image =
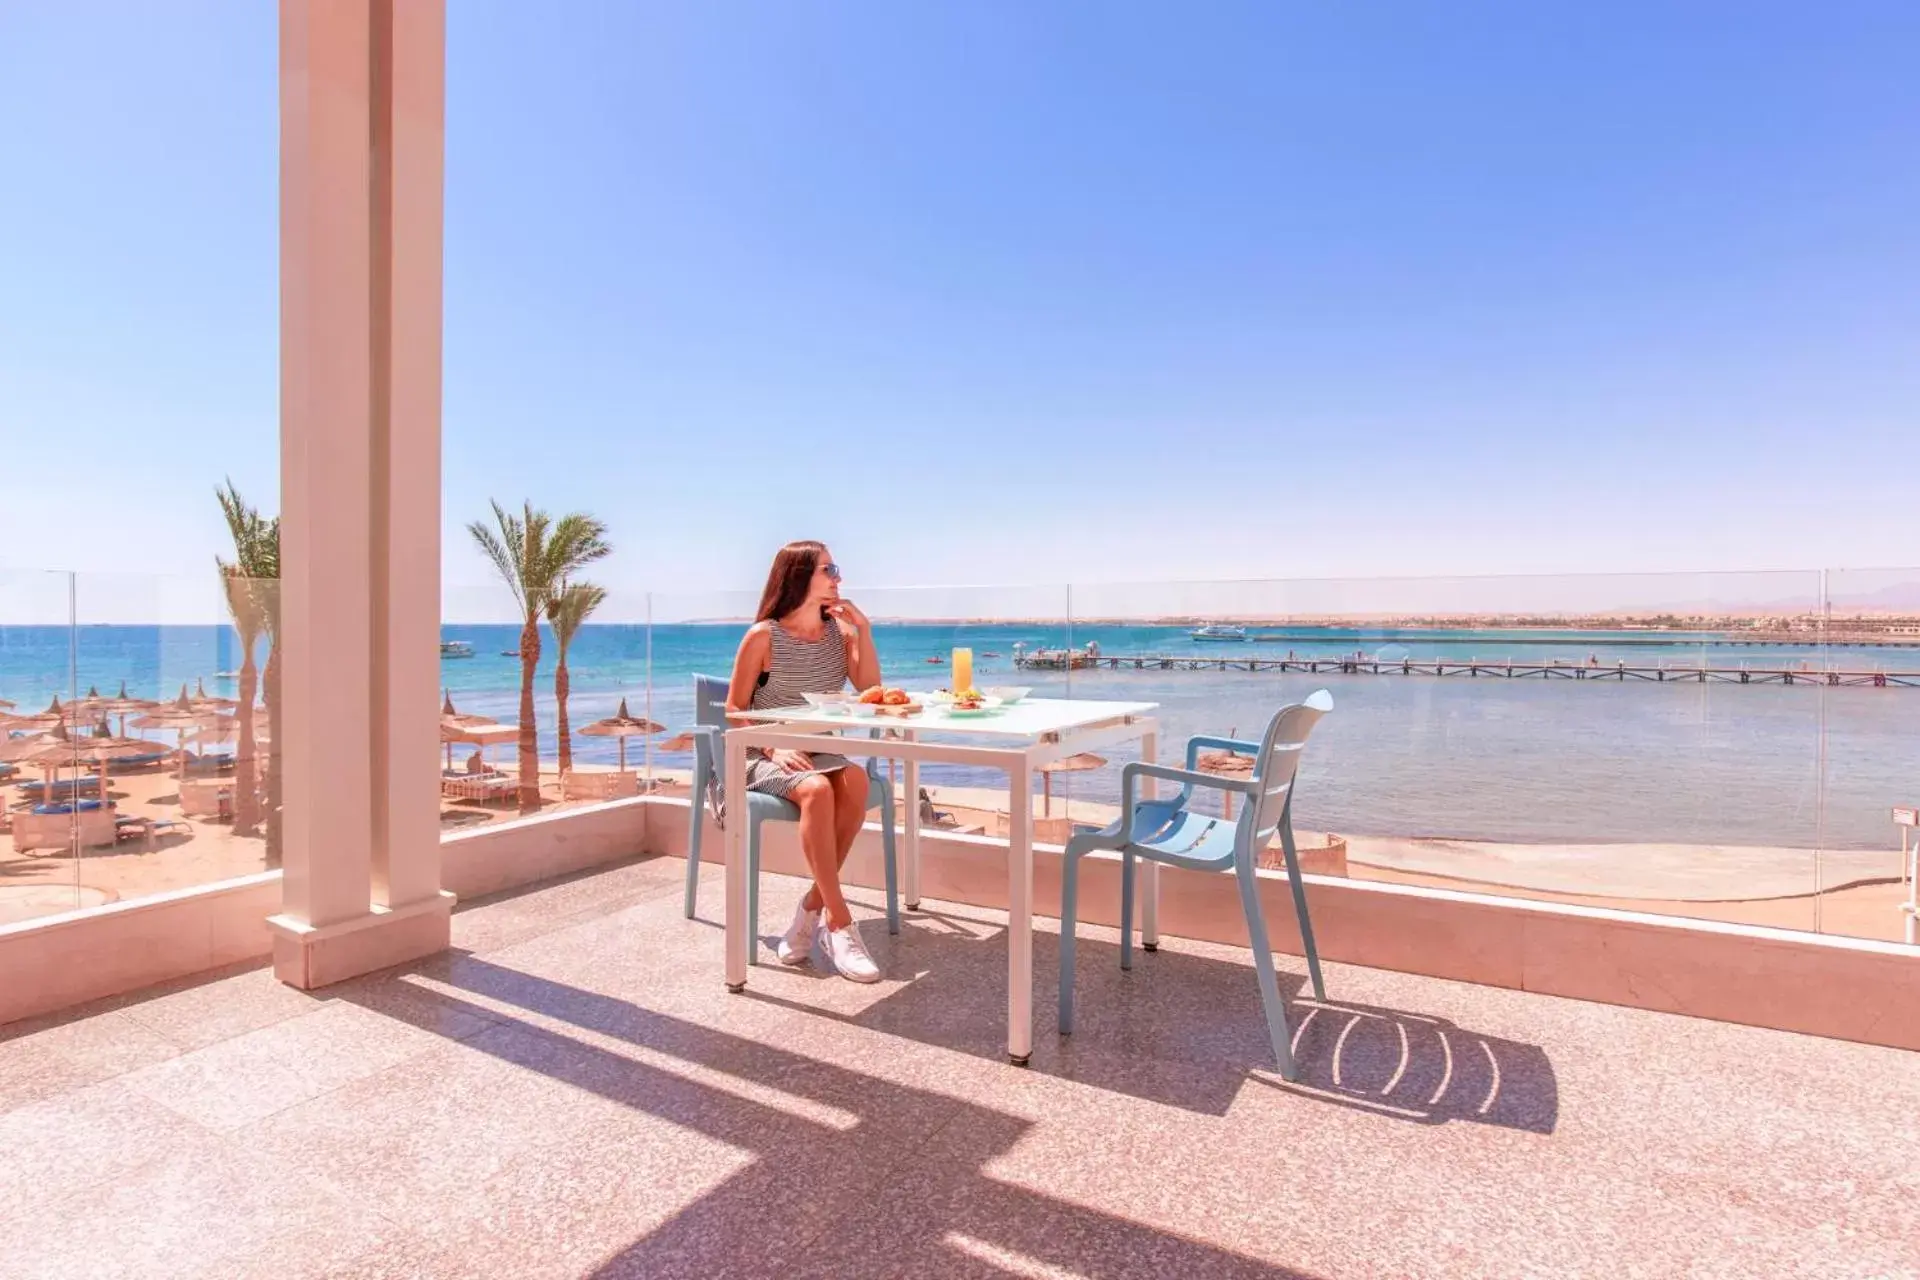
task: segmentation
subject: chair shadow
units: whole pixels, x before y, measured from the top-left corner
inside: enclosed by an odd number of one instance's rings
[[[836,1255],[892,1258],[904,1274],[1004,1277],[1009,1271],[964,1249],[967,1242],[1075,1273],[1087,1273],[1089,1250],[1107,1261],[1097,1274],[1318,1280],[1312,1276],[992,1178],[984,1167],[1013,1148],[1032,1126],[1025,1119],[689,1021],[636,1003],[518,971],[459,952],[342,985],[335,997],[454,1040],[474,1050],[748,1151],[757,1158],[598,1265],[596,1280],[673,1275],[838,1274],[830,1267],[805,1272],[791,1256],[756,1265],[749,1256],[780,1226],[834,1239]],[[940,1137],[942,1150],[919,1165],[920,1181],[903,1175],[917,1143],[901,1149],[897,1167],[866,1170],[868,1191],[836,1216],[813,1205],[788,1193],[796,1158],[809,1168],[866,1169],[874,1127],[904,1120]],[[502,1012],[498,1004],[532,1012],[696,1066],[855,1115],[852,1127],[837,1127],[730,1089],[724,1090]],[[404,978],[426,972],[458,991],[497,1002],[488,1006]],[[916,1245],[936,1257],[917,1268],[910,1260]],[[487,1030],[456,1035],[450,1028],[478,1020]]]
[[[1293,1005],[1294,1045],[1301,1076],[1296,1082],[1257,1076],[1264,1085],[1372,1113],[1422,1124],[1464,1121],[1544,1135],[1554,1133],[1558,1117],[1557,1079],[1547,1053],[1539,1046],[1472,1031],[1437,1016],[1347,1002],[1300,999]]]
[[[1427,1125],[1459,1120],[1546,1134],[1557,1124],[1557,1081],[1543,1048],[1461,1028],[1431,1014],[1309,999],[1299,958],[1276,956],[1300,1080],[1288,1083],[1278,1075],[1250,958],[1229,960],[1164,949],[1148,954],[1136,948],[1131,972],[1120,969],[1118,943],[1083,934],[1078,941],[1074,1034],[1057,1033],[1058,935],[1039,930],[1034,937],[1034,1048],[1029,1069],[1182,1109],[1223,1116],[1249,1079],[1297,1094]],[[980,1057],[1004,1058],[1006,1003],[1005,926],[924,910],[904,915],[898,938],[870,926],[865,934],[883,972],[907,978],[882,998],[852,1013],[823,1008],[806,998],[804,978],[831,977],[819,965],[787,969],[762,958],[744,994],[751,999]]]

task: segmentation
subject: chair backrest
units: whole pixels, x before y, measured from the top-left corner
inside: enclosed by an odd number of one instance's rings
[[[1264,733],[1252,775],[1253,794],[1241,814],[1239,836],[1249,842],[1242,847],[1252,856],[1265,847],[1283,821],[1305,744],[1316,723],[1333,708],[1330,692],[1322,688],[1303,702],[1283,707],[1273,717]]]
[[[723,678],[697,674],[693,677],[695,689],[695,723],[700,726],[723,729],[729,728],[725,708],[731,682]]]

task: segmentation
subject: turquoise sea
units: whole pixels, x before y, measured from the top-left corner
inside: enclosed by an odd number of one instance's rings
[[[1670,633],[1607,646],[1569,632],[1398,632],[1290,627],[1279,644],[1198,644],[1176,626],[1031,624],[881,624],[875,632],[888,682],[929,689],[945,684],[945,667],[928,663],[962,643],[975,649],[979,683],[1024,683],[1049,696],[1144,699],[1163,704],[1163,759],[1190,733],[1254,732],[1277,706],[1325,685],[1337,704],[1307,754],[1299,803],[1301,825],[1350,833],[1510,840],[1649,841],[1838,848],[1898,847],[1888,808],[1920,801],[1920,690],[1830,688],[1161,671],[1014,672],[1012,645],[1055,647],[1098,642],[1103,653],[1367,655],[1389,660],[1431,658],[1768,667],[1920,670],[1920,648],[1742,647]],[[210,691],[230,693],[239,647],[229,627],[0,627],[0,696],[28,708],[93,687],[156,698],[203,677]],[[612,712],[619,701],[675,730],[690,723],[692,673],[727,673],[741,625],[587,626],[573,647],[571,717],[577,726]],[[477,656],[442,661],[442,680],[461,710],[513,720],[517,713],[517,627],[448,625],[444,638],[470,642]],[[1107,770],[1061,778],[1055,793],[1106,799],[1117,793],[1117,758]],[[553,753],[552,645],[547,641],[538,684],[543,753]],[[616,750],[608,740],[576,737],[577,756],[611,763]],[[991,785],[995,777],[932,772],[931,780]],[[655,763],[685,768],[688,757],[655,753]],[[631,740],[629,761],[645,763],[640,740]]]

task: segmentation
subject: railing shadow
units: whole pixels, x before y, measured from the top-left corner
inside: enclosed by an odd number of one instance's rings
[[[1032,1125],[1025,1119],[706,1026],[628,1001],[458,954],[345,986],[337,997],[453,1039],[446,1028],[478,1018],[496,1024],[488,1032],[459,1039],[463,1046],[752,1153],[756,1159],[597,1266],[597,1278],[679,1275],[838,1275],[834,1262],[864,1256],[888,1274],[1006,1276],[996,1254],[1082,1274],[1316,1280],[1312,1276],[989,1177],[984,1165],[1012,1149]],[[501,1011],[503,1004],[646,1050],[647,1062]],[[796,1169],[802,1179],[837,1179],[838,1202],[794,1195]],[[725,1089],[660,1064],[655,1056],[727,1077]],[[831,1234],[833,1253],[808,1266],[803,1246]],[[406,979],[416,971],[486,1003]],[[853,1116],[851,1125],[831,1123],[810,1111]]]

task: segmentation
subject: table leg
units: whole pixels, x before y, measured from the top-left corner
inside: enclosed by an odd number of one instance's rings
[[[747,833],[750,825],[746,784],[747,760],[744,738],[729,732],[724,738],[726,755],[725,894],[725,981],[729,992],[742,992],[746,985],[752,940],[749,936],[748,915],[749,873],[747,863]]]
[[[1159,883],[1160,864],[1149,860],[1139,860],[1137,873],[1140,877],[1141,917],[1141,937],[1143,950],[1150,953],[1157,951],[1159,937],[1158,931]],[[1141,741],[1141,759],[1148,764],[1157,764],[1157,731],[1143,734]],[[1148,777],[1140,779],[1144,786],[1144,799],[1154,799],[1158,790],[1156,780]]]
[[[910,910],[918,910],[920,906],[920,854],[919,765],[916,760],[909,759],[903,762],[904,787],[903,841],[900,852],[904,862],[902,869],[902,888],[906,907]],[[913,735],[908,731],[905,735],[910,742]]]
[[[1031,773],[1024,758],[1010,773],[1009,850],[1009,925],[1008,1056],[1013,1065],[1026,1066],[1030,1059],[1032,1037],[1033,971],[1032,948],[1033,866]]]

